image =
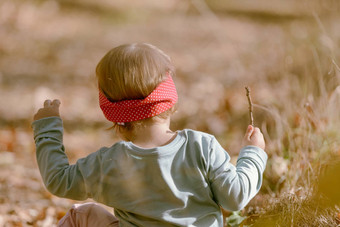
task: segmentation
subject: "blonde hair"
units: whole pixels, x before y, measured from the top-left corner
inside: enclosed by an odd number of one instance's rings
[[[96,68],[96,74],[100,91],[111,101],[116,101],[138,99],[144,99],[162,82],[167,78],[167,73],[174,77],[175,73],[175,70],[169,56],[153,45],[144,43],[135,43],[133,44],[127,44],[116,47],[112,49],[101,59]],[[114,128],[121,130],[131,130],[138,125],[142,125],[143,121],[149,120],[151,119],[147,119],[134,122],[128,122],[123,125],[114,124]],[[157,116],[165,119],[172,113],[174,112],[174,108],[171,109]]]

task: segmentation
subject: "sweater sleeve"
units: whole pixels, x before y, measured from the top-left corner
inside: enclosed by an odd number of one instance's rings
[[[236,167],[230,163],[230,158],[227,152],[222,148],[218,142],[214,139],[210,150],[209,165],[209,170],[208,175],[214,198],[218,204],[222,206],[225,209],[235,211],[244,208],[247,204],[258,192],[262,183],[262,177],[267,161],[267,154],[261,148],[254,146],[247,146],[241,149],[237,162]]]
[[[85,158],[78,160],[76,164],[70,165],[67,157],[65,153],[65,149],[63,143],[63,129],[62,120],[58,117],[48,117],[33,122],[32,126],[34,133],[34,138],[36,146],[36,158],[43,181],[47,189],[53,194],[62,197],[78,200],[84,200],[92,196],[92,192],[97,190],[94,187],[99,184],[90,179],[97,179],[101,177],[96,176],[100,169],[100,157],[97,152],[91,154]]]

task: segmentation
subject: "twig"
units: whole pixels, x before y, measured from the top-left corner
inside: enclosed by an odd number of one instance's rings
[[[247,86],[245,87],[246,91],[246,95],[248,99],[249,107],[249,111],[250,123],[253,127],[254,125],[253,110],[253,105],[250,94],[250,88]]]

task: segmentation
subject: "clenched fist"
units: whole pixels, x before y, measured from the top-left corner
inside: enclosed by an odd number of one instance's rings
[[[52,101],[50,100],[45,100],[43,108],[40,108],[34,116],[34,120],[38,120],[44,118],[55,116],[60,116],[59,111],[59,107],[61,103],[58,99],[56,99]]]
[[[263,135],[260,130],[260,129],[256,127],[254,128],[253,126],[249,125],[246,132],[245,136],[243,140],[243,146],[245,146],[250,145],[259,147],[263,149],[264,151],[265,147],[265,143]]]

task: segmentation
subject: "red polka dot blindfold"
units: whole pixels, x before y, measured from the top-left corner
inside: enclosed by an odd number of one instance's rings
[[[109,101],[105,95],[101,92],[99,92],[99,99],[100,107],[103,111],[104,115],[108,120],[113,122],[120,123],[136,121],[152,117],[158,115],[163,112],[171,108],[177,101],[178,97],[175,85],[171,77],[168,73],[168,78],[163,82],[158,85],[145,99],[125,100],[114,102]]]

